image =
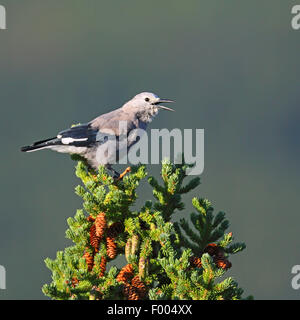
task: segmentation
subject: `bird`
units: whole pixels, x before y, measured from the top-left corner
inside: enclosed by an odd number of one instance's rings
[[[90,168],[97,170],[101,164],[112,172],[115,178],[119,178],[122,176],[111,166],[121,157],[121,141],[126,142],[124,145],[127,153],[134,144],[138,142],[139,136],[133,133],[139,129],[146,130],[148,125],[161,110],[175,111],[174,110],[162,104],[175,102],[174,100],[166,99],[162,99],[156,94],[149,92],[143,92],[136,95],[122,106],[119,108],[99,116],[87,123],[75,125],[58,133],[55,137],[37,141],[30,145],[21,147],[21,152],[31,152],[45,149],[49,149],[58,152],[82,156],[86,161]],[[114,148],[112,146],[112,137],[116,137]],[[130,166],[123,173],[130,171]]]

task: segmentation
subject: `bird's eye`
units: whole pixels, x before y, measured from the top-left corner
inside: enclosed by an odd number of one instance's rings
[[[146,99],[145,97],[145,101],[148,102],[151,100],[147,97]]]

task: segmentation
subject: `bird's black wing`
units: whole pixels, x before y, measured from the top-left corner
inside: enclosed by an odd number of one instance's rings
[[[87,124],[83,124],[74,126],[69,129],[59,132],[60,133],[56,136],[60,141],[62,145],[67,145],[81,147],[89,147],[95,145],[95,143],[104,143],[107,139],[107,135],[94,128],[89,123]]]
[[[21,148],[21,151],[28,152],[37,150],[47,148],[54,146],[64,146],[87,147],[92,147],[97,144],[101,144],[106,142],[112,135],[102,132],[100,128],[96,128],[91,125],[91,123],[87,123],[74,126],[66,130],[61,131],[56,137],[39,141],[36,142],[29,146],[25,146]]]

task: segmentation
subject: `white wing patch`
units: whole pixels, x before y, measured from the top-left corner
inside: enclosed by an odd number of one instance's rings
[[[76,141],[84,141],[88,140],[88,138],[84,138],[76,139],[69,137],[65,138],[62,138],[61,141],[62,143],[67,145]]]

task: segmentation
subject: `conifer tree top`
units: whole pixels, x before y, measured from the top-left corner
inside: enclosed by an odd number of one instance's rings
[[[132,208],[138,196],[138,186],[147,176],[146,167],[141,165],[132,167],[130,172],[121,180],[115,181],[102,166],[97,173],[89,169],[83,161],[79,161],[76,168],[76,174],[81,180],[83,185],[76,186],[76,192],[83,200],[83,208],[78,210],[73,218],[67,220],[69,227],[66,232],[66,237],[73,241],[73,245],[62,251],[58,251],[55,259],[45,259],[46,265],[52,272],[52,283],[43,285],[43,293],[54,299],[122,299],[129,300],[152,299],[191,299],[196,300],[211,299],[222,300],[241,299],[243,291],[231,277],[225,277],[226,271],[232,267],[229,256],[245,249],[244,243],[234,243],[232,232],[227,233],[229,224],[224,212],[214,213],[214,209],[208,200],[194,197],[192,202],[195,211],[179,221],[176,217],[176,212],[185,210],[183,195],[192,191],[201,183],[199,177],[194,178],[185,183],[188,164],[175,165],[168,161],[163,161],[160,181],[154,177],[148,177],[148,181],[153,190],[154,201],[147,200],[142,208],[133,212]],[[121,256],[125,257],[126,263],[119,269],[114,261]]]

